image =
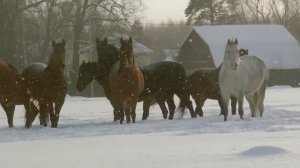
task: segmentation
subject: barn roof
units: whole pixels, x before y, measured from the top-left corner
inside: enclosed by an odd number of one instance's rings
[[[256,55],[261,57],[267,64],[268,68],[273,69],[289,69],[300,68],[300,48],[299,43],[286,29],[286,28],[280,25],[221,25],[217,26],[197,26],[193,28],[193,29],[208,45],[214,61],[215,65],[219,66],[223,60],[224,56],[225,47],[227,43],[228,38],[237,38],[239,42],[239,47],[249,49],[249,55]]]

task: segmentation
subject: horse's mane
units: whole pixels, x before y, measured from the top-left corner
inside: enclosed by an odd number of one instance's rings
[[[20,74],[20,73],[13,65],[9,64],[8,63],[8,67],[12,70],[18,74]]]

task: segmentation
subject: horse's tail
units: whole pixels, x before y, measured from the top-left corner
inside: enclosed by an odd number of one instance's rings
[[[262,117],[264,110],[264,106],[265,92],[268,84],[269,76],[269,71],[270,70],[266,69],[265,76],[264,80],[258,92],[258,108],[260,113],[260,117]]]

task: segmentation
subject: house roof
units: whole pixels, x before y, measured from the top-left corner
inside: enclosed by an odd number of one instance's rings
[[[134,54],[149,54],[153,53],[153,51],[144,45],[138,42],[133,39],[133,50]],[[120,38],[122,37],[127,40],[129,37],[128,35],[114,34],[110,36],[108,36],[108,40],[110,44],[114,45],[115,47],[120,48]]]
[[[228,38],[237,38],[239,43],[239,47],[242,48],[249,49],[249,55],[256,55],[262,58],[270,69],[289,69],[300,68],[300,49],[299,42],[288,32],[286,28],[280,25],[220,25],[218,26],[197,26],[193,28],[193,29],[208,45],[214,61],[215,65],[219,66],[223,60],[224,56],[225,47],[227,43]]]

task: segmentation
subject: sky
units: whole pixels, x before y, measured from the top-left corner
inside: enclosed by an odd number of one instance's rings
[[[188,4],[189,0],[144,0],[145,6],[145,18],[143,22],[146,23],[152,22],[157,23],[159,23],[163,21],[167,21],[170,19],[177,21],[181,20],[185,20],[185,18],[184,11]]]

